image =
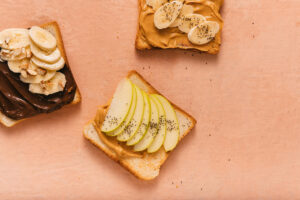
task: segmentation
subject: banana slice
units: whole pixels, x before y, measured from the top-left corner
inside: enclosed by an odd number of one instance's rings
[[[219,25],[217,22],[211,21],[207,21],[191,29],[189,33],[188,34],[188,38],[190,42],[194,44],[199,45],[205,44],[211,41],[219,31]]]
[[[184,17],[186,15],[191,14],[195,11],[194,10],[193,6],[189,5],[186,5],[184,4],[179,15],[176,19],[170,26],[171,27],[176,27],[180,25],[181,21]]]
[[[152,6],[154,10],[157,10],[158,9],[163,5],[169,1],[167,0],[153,0],[153,6]]]
[[[52,52],[48,52],[43,50],[39,48],[34,44],[31,42],[30,46],[32,54],[36,57],[42,61],[49,63],[54,63],[58,61],[60,59],[61,55],[59,49],[57,48]]]
[[[15,28],[10,28],[12,29],[7,29],[0,32],[0,44],[1,48],[10,49],[10,50],[17,49],[18,49],[29,46],[30,42],[28,30],[27,29]]]
[[[146,4],[151,7],[153,7],[153,1],[155,0],[146,0]]]
[[[188,14],[182,17],[181,22],[178,26],[179,30],[185,33],[189,33],[190,30],[194,27],[206,21],[206,18],[203,16],[199,14]]]
[[[13,61],[22,60],[22,59],[30,57],[31,55],[30,48],[24,48],[23,46],[23,48],[11,50],[2,48],[0,54],[1,59],[4,60],[9,61]],[[29,56],[28,55],[29,52]]]
[[[27,77],[25,77],[22,75],[20,75],[20,80],[25,83],[41,83],[42,81],[45,82],[53,78],[56,73],[56,71],[44,70],[45,71],[40,74],[34,75],[27,75]]]
[[[40,48],[47,51],[55,49],[57,42],[56,43],[56,38],[48,31],[44,29],[37,26],[33,26],[29,31],[29,35],[32,41]]]
[[[162,6],[155,12],[154,17],[154,25],[159,29],[163,29],[168,27],[175,21],[179,14],[181,10],[183,5],[182,2],[178,1],[173,1],[169,3],[167,3]]]
[[[21,71],[22,70],[27,69],[29,65],[29,62],[30,60],[26,58],[26,59],[19,60],[13,61],[8,61],[8,66],[11,71],[15,73],[20,73]]]
[[[62,56],[56,63],[51,63],[53,64],[46,63],[38,59],[37,57],[33,56],[31,59],[31,61],[39,67],[43,68],[44,69],[55,71],[57,71],[63,68],[65,63],[64,59],[63,58]]]
[[[43,81],[40,83],[31,83],[29,86],[29,90],[30,92],[39,94],[48,95],[53,94],[58,92],[63,91],[66,83],[66,79],[64,74],[60,72],[56,72],[53,78],[47,81]]]
[[[156,10],[164,4],[168,2],[168,0],[146,0],[146,4],[151,7],[155,10]]]

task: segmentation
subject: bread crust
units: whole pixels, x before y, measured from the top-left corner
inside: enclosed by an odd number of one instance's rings
[[[103,148],[103,146],[99,145],[95,140],[91,139],[87,133],[89,130],[94,121],[95,120],[90,120],[84,127],[84,132],[83,130],[84,137],[101,150],[110,158],[120,164],[120,165],[131,173],[138,178],[142,180],[151,180],[157,177],[160,168],[166,160],[171,152],[165,152],[163,148],[162,148],[157,152],[153,154],[149,154],[145,152],[144,154],[148,154],[148,158],[147,159],[151,158],[151,156],[155,157],[158,154],[162,154],[163,157],[158,165],[157,169],[158,171],[156,176],[152,176],[150,177],[140,173],[139,171],[134,168],[130,166],[130,162],[123,158],[118,156],[113,150],[108,147],[107,148]],[[173,105],[174,109],[180,112],[188,118],[191,122],[191,123],[188,129],[182,134],[181,135],[179,141],[180,141],[193,129],[197,122],[194,117],[193,117],[185,111],[173,103],[168,99],[168,101]],[[127,78],[129,78],[134,75],[138,77],[147,87],[150,93],[154,93],[159,94],[163,96],[160,92],[155,89],[149,82],[144,79],[144,77],[134,70],[133,70],[128,73]],[[110,102],[109,100],[108,104],[101,106],[103,108],[107,108]],[[138,159],[144,159],[142,158],[135,158]],[[163,151],[164,153],[160,152]]]
[[[57,41],[57,46],[59,49],[66,63],[70,66],[68,62],[68,61],[63,43],[63,41],[59,26],[57,22],[55,21],[51,21],[53,22],[50,22],[40,25],[40,27],[47,29],[47,28],[55,31],[55,33]],[[19,120],[15,120],[10,118],[6,116],[0,111],[0,123],[7,127],[12,127],[17,124],[25,120],[29,118]],[[66,106],[78,104],[81,100],[81,95],[77,85],[77,88],[72,102],[64,106],[64,107]],[[73,72],[70,69],[71,73]]]

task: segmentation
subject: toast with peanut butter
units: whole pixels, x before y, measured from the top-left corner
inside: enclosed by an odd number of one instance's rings
[[[166,160],[168,156],[177,145],[192,129],[196,125],[196,120],[190,115],[171,102],[150,85],[142,76],[135,71],[131,71],[126,77],[120,81],[111,100],[105,105],[98,107],[96,116],[85,125],[83,132],[85,138],[100,149],[113,160],[119,163],[127,170],[140,179],[145,180],[151,180],[159,175],[160,168]]]
[[[220,9],[223,3],[223,0],[138,0],[139,10],[138,27],[135,45],[136,49],[141,50],[156,48],[169,49],[174,49],[172,48],[195,50],[212,54],[218,54],[221,43],[221,33],[223,26],[223,20],[220,14]]]
[[[67,105],[78,104],[81,100],[81,96],[68,63],[59,27],[55,21],[38,26],[33,26],[27,29],[21,28],[14,28],[6,29],[0,32],[0,115],[0,122],[7,127],[11,127],[25,119],[44,113],[50,113]]]

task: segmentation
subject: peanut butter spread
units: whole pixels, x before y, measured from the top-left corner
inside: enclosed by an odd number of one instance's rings
[[[182,32],[176,27],[171,27],[164,29],[157,29],[154,24],[154,15],[155,11],[151,7],[146,4],[146,0],[140,0],[140,9],[138,29],[136,44],[137,49],[151,49],[152,47],[156,47],[165,49],[170,48],[195,49],[213,54],[218,53],[221,42],[221,31],[223,26],[223,22],[222,18],[219,13],[220,8],[224,0],[186,0],[184,4],[194,6],[194,13],[202,15],[206,17],[208,21],[214,21],[220,24],[220,31],[216,35],[214,39],[207,44],[199,45],[192,44],[188,39],[187,34]]]
[[[126,146],[126,145],[119,142],[113,137],[109,137],[102,133],[100,128],[103,122],[107,111],[107,107],[99,107],[94,121],[94,126],[97,132],[99,137],[104,144],[108,146],[111,150],[115,152],[119,158],[130,157],[143,157],[143,154],[134,152],[131,147]]]

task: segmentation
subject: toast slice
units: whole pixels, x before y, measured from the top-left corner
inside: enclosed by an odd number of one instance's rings
[[[83,133],[84,137],[100,149],[112,159],[122,165],[126,169],[138,178],[144,180],[151,180],[159,175],[160,168],[166,160],[170,152],[166,153],[162,146],[159,151],[151,154],[145,152],[142,157],[121,157],[113,150],[102,141],[94,125],[94,120],[90,120],[84,127]],[[193,117],[177,106],[170,101],[169,101],[172,105],[175,110],[179,122],[180,136],[179,142],[190,132],[195,125],[196,121]],[[157,90],[150,85],[142,76],[135,71],[131,71],[127,76],[131,81],[143,90],[148,93],[153,93],[160,94]],[[108,105],[104,105],[106,106],[102,106],[103,109],[107,109]],[[122,148],[122,146],[119,147]]]
[[[223,4],[223,0],[185,0],[185,5],[190,5],[194,7],[194,13],[197,14],[204,15],[208,21],[215,21],[219,23],[220,27],[220,31],[216,35],[213,40],[207,43],[208,44],[198,45],[192,44],[188,39],[187,34],[182,32],[176,27],[168,28],[159,30],[155,27],[153,18],[155,11],[151,7],[147,5],[147,0],[138,0],[138,7],[139,11],[138,25],[135,44],[136,49],[143,50],[155,48],[168,49],[186,49],[196,51],[205,52],[211,54],[217,54],[219,51],[221,43],[221,33],[223,25],[223,20],[220,14],[220,9]]]
[[[69,65],[64,47],[61,33],[59,27],[59,26],[56,21],[51,22],[47,23],[46,23],[40,26],[41,27],[47,30],[54,35],[57,41],[57,46],[59,49],[63,58],[68,66],[70,66]],[[7,127],[11,127],[24,120],[26,119],[19,120],[15,120],[10,118],[5,115],[0,111],[0,123]],[[81,100],[81,95],[79,91],[78,86],[73,100],[70,104],[67,105],[73,105],[79,103]]]

